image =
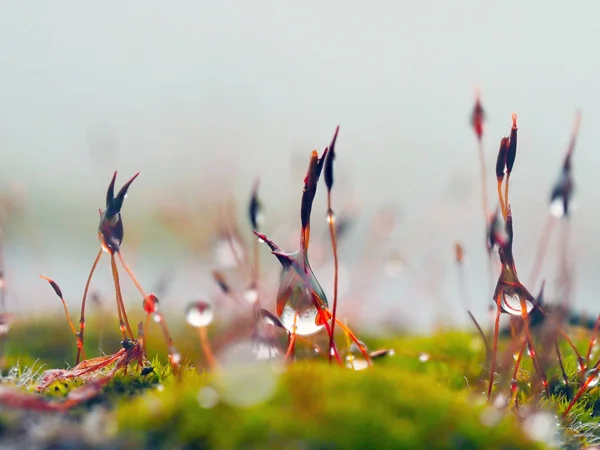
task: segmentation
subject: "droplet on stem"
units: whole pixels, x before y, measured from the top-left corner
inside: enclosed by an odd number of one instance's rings
[[[186,309],[186,320],[188,324],[196,328],[208,326],[212,321],[214,317],[214,311],[213,307],[212,302],[207,299],[203,299],[190,303]]]
[[[158,311],[158,308],[159,302],[157,298],[154,294],[149,294],[144,298],[143,303],[143,307],[144,311],[148,314],[152,314]]]

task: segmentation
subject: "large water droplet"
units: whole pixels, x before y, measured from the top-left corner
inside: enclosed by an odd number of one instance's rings
[[[513,294],[505,293],[503,297],[502,308],[504,312],[511,315],[520,316],[522,315],[522,310],[520,296],[517,294]],[[532,310],[534,306],[532,302],[528,300],[525,300],[526,311],[527,315]]]
[[[310,335],[318,332],[324,328],[324,322],[315,303],[319,304],[319,308],[328,307],[326,297],[312,270],[307,262],[296,262],[300,265],[305,265],[306,275],[302,278],[294,268],[285,269],[282,275],[280,286],[277,295],[277,307],[280,312],[280,320],[284,327],[289,331],[301,335]]]
[[[205,327],[209,325],[212,321],[214,316],[214,311],[213,307],[212,302],[207,299],[202,299],[189,304],[186,310],[186,320],[188,324],[196,328],[201,327]]]
[[[419,361],[423,363],[428,362],[430,358],[430,355],[426,353],[421,353],[419,356]]]

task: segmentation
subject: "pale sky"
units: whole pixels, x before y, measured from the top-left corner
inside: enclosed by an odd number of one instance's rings
[[[25,188],[32,200],[33,215],[58,226],[67,209],[77,205],[93,226],[108,180],[116,167],[122,181],[139,169],[142,173],[127,202],[149,206],[155,193],[164,188],[205,196],[213,179],[229,184],[243,202],[254,177],[262,177],[263,201],[273,209],[298,206],[301,179],[290,178],[291,157],[326,147],[337,124],[341,124],[337,166],[348,190],[336,193],[341,202],[346,194],[371,211],[381,204],[396,203],[404,213],[397,244],[422,279],[431,258],[438,259],[449,283],[443,302],[455,301],[451,246],[456,239],[464,240],[473,269],[472,294],[486,297],[482,271],[480,194],[475,142],[468,121],[476,86],[480,88],[489,119],[485,139],[490,181],[498,140],[509,132],[511,112],[519,114],[519,151],[511,186],[516,231],[515,252],[522,272],[528,275],[537,237],[545,219],[546,201],[566,147],[575,110],[582,109],[582,126],[574,163],[579,207],[574,225],[578,302],[594,306],[600,255],[597,175],[600,159],[596,143],[600,141],[600,78],[598,5],[591,0],[572,3],[540,1],[383,1],[371,3],[351,1],[143,1],[69,1],[0,2],[0,140],[2,188],[15,184]],[[116,142],[116,152],[90,153],[90,134],[104,133]],[[20,268],[18,277],[29,280],[27,268]],[[411,304],[399,291],[399,303]],[[91,259],[97,244],[90,238]],[[51,226],[41,221],[32,227]]]

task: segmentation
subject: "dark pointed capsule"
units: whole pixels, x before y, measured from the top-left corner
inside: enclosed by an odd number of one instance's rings
[[[253,230],[259,230],[261,209],[262,209],[260,200],[259,200],[258,196],[259,180],[257,180],[254,185],[251,196],[248,208],[249,219],[252,226]]]
[[[570,212],[570,202],[573,190],[573,183],[570,171],[566,171],[563,169],[559,178],[552,190],[550,197],[550,213],[556,217],[568,217]]]
[[[40,276],[44,279],[49,282],[49,283],[55,292],[57,296],[61,299],[63,299],[63,294],[60,288],[56,282],[51,279],[44,276]]]
[[[313,202],[316,194],[317,185],[323,166],[324,160],[327,154],[327,148],[320,159],[317,152],[313,150],[304,182],[304,186],[301,204],[301,222],[303,230],[309,226]]]
[[[509,137],[502,137],[498,153],[496,165],[496,175],[498,180],[502,180],[505,174],[506,158],[507,153],[509,145]]]
[[[483,135],[483,126],[485,118],[485,113],[480,100],[479,96],[477,96],[475,105],[474,106],[471,117],[471,124],[478,139],[481,140]]]
[[[387,356],[393,356],[394,354],[394,349],[381,349],[371,352],[370,355],[369,355],[371,359],[380,359]]]
[[[513,124],[511,130],[510,139],[506,155],[506,164],[507,172],[510,174],[512,171],[516,157],[517,149],[517,130],[518,132],[517,123],[517,116],[514,112],[512,116]]]
[[[215,271],[212,272],[213,278],[223,292],[223,293],[228,294],[230,293],[230,288],[224,276],[221,272],[215,270]]]
[[[267,310],[265,309],[261,309],[260,311],[260,315],[263,320],[271,325],[284,329],[286,329],[285,328],[281,322],[277,317]]]
[[[328,151],[325,158],[324,175],[325,183],[329,191],[331,191],[334,182],[333,171],[333,165],[335,157],[335,146],[339,130],[339,125],[338,125],[335,132],[332,140],[328,148]]]
[[[116,196],[114,194],[114,187],[117,175],[117,171],[115,171],[111,181],[107,190],[105,210],[101,214],[99,229],[100,236],[103,248],[110,253],[118,251],[123,240],[124,232],[121,216],[121,209],[129,187],[139,174],[139,172],[134,175],[130,180],[125,183]]]

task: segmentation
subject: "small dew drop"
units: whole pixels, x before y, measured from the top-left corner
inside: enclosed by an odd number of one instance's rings
[[[348,355],[346,358],[346,367],[352,369],[356,371],[364,370],[368,368],[368,364],[366,360],[362,358],[358,358],[353,355]]]
[[[154,322],[159,323],[162,321],[162,315],[160,313],[156,312],[153,314],[153,318]]]
[[[558,197],[553,200],[552,201],[550,205],[550,214],[555,217],[559,218],[563,217],[565,213],[564,206],[564,202],[562,197]]]
[[[151,314],[152,314],[158,311],[158,308],[159,302],[157,298],[154,294],[149,294],[143,301],[143,308],[146,313]]]
[[[202,408],[207,409],[211,409],[217,405],[219,400],[219,396],[216,390],[211,387],[202,387],[198,393],[197,398],[199,404]]]
[[[253,288],[249,288],[244,291],[243,296],[246,301],[251,304],[254,304],[258,299],[258,293],[257,289]]]
[[[178,365],[181,361],[181,354],[178,352],[173,352],[170,356],[171,363]]]
[[[330,225],[331,224],[335,223],[335,215],[334,213],[330,211],[327,215],[327,221]]]
[[[391,278],[398,278],[404,271],[404,262],[401,256],[398,251],[393,251],[389,255],[384,267],[384,270],[387,276]]]
[[[589,390],[590,389],[598,385],[600,378],[599,371],[596,369],[592,369],[588,371],[587,371],[585,376],[586,380],[591,377],[593,377],[587,386]]]
[[[262,238],[258,237],[260,238],[257,238],[258,242],[259,243],[261,244],[265,242]]]
[[[213,307],[212,302],[207,299],[203,299],[190,303],[186,309],[186,320],[188,324],[196,328],[208,326],[212,321],[214,316],[214,311]]]
[[[156,390],[159,392],[163,392],[164,390],[164,385],[160,384],[156,386]]]
[[[428,362],[430,358],[430,355],[426,353],[421,353],[419,356],[419,361],[423,363]]]

